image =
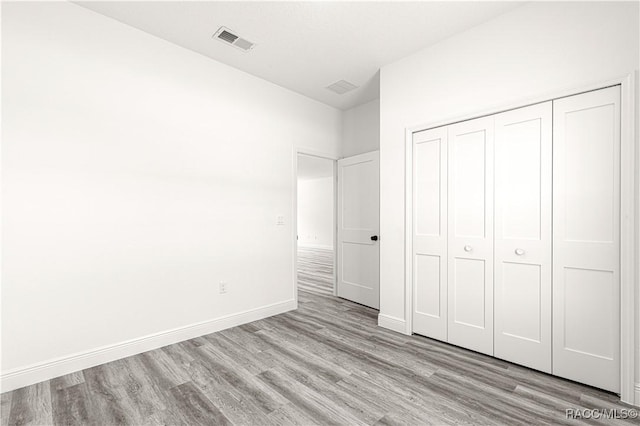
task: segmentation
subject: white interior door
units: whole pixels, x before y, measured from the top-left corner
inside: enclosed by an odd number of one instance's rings
[[[553,249],[554,253],[553,284],[553,374],[615,392],[620,392],[620,140],[620,87],[616,86],[553,101],[554,141],[553,175],[554,179]]]
[[[338,279],[337,296],[374,308],[379,310],[379,244],[378,240],[379,230],[379,150],[343,159],[338,161],[338,240],[337,257]]]
[[[447,341],[447,161],[447,127],[442,127],[413,134],[413,293],[413,332],[441,340]]]
[[[448,342],[493,356],[493,139],[494,117],[486,117],[451,125],[448,129],[448,316]]]
[[[495,277],[494,317],[495,323],[494,344],[495,356],[551,374],[551,247],[552,103],[547,102],[495,115],[495,210],[494,235]]]

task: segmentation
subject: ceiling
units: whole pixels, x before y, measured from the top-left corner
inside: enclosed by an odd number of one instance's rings
[[[328,159],[312,156],[301,154],[299,154],[297,164],[297,175],[298,179],[302,180],[315,179],[333,176],[333,161]]]
[[[201,1],[81,1],[75,3],[176,44],[339,109],[348,109],[379,97],[379,70],[383,65],[388,64],[455,34],[475,26],[522,4],[518,2],[452,1],[418,2],[301,1],[287,2]],[[244,52],[211,37],[222,25],[244,38],[257,44],[252,51]],[[325,87],[339,80],[346,80],[359,87],[341,96],[332,92]]]

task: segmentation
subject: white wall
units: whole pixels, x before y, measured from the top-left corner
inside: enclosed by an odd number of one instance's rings
[[[404,303],[405,297],[404,232],[405,128],[424,123],[433,122],[521,101],[562,90],[615,78],[636,70],[639,64],[639,14],[637,2],[569,3],[533,2],[383,68],[381,74],[381,314],[403,321],[406,315]]]
[[[309,246],[329,249],[333,249],[334,221],[334,197],[333,193],[334,189],[334,181],[332,176],[312,179],[298,179],[298,244],[301,246]]]
[[[380,100],[377,99],[350,109],[343,112],[342,149],[342,157],[348,157],[368,152],[379,150],[380,146]]]
[[[49,362],[147,336],[270,306],[293,308],[293,143],[303,140],[306,148],[336,156],[340,154],[341,112],[72,4],[70,3],[2,3],[3,150],[2,155],[3,226],[2,325],[2,376],[25,381],[29,366],[53,367]],[[220,280],[228,281],[228,294],[217,294]],[[278,215],[285,216],[285,226],[275,226]],[[119,354],[136,351],[125,344]]]

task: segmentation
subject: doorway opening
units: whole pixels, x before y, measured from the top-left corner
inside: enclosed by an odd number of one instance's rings
[[[297,285],[296,292],[306,292],[323,296],[335,296],[336,270],[335,266],[336,254],[336,235],[335,208],[336,174],[335,161],[331,159],[297,152],[297,172],[296,179],[297,185],[296,221],[297,225],[296,256],[296,279]]]

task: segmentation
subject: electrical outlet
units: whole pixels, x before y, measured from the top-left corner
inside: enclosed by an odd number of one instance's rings
[[[222,294],[226,294],[228,289],[227,286],[227,282],[223,281],[222,280],[219,284],[219,293]]]

